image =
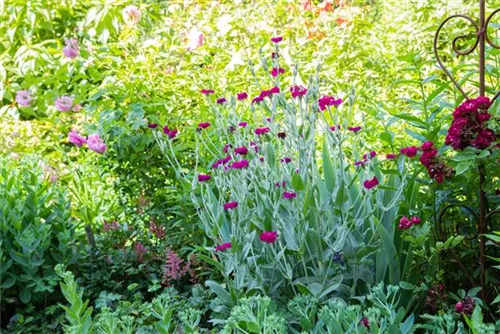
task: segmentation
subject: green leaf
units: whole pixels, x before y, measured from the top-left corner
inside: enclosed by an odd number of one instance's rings
[[[304,183],[302,179],[299,174],[295,173],[292,178],[292,186],[296,191],[300,191],[304,189],[305,187]]]
[[[20,293],[19,297],[20,297],[21,302],[23,302],[25,304],[29,303],[31,299],[31,293],[29,289],[25,287]]]
[[[460,162],[456,167],[456,175],[460,175],[464,173],[469,170],[471,166],[474,163],[471,161],[466,161],[464,162]]]
[[[389,283],[396,286],[399,282],[400,277],[399,258],[395,247],[393,241],[391,237],[385,228],[382,223],[378,223],[377,230],[381,240],[382,251],[384,252],[386,257],[389,269]]]
[[[212,291],[228,305],[232,306],[233,302],[229,293],[218,283],[214,281],[209,280],[204,283],[212,290]]]

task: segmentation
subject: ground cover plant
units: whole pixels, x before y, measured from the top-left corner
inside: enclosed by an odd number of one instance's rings
[[[399,3],[371,0],[269,2],[225,1],[8,1],[0,2],[0,327],[7,333],[495,333],[500,331],[499,249],[500,235],[499,111],[496,95],[500,83],[497,16],[491,18],[485,48],[485,97],[480,94],[477,50],[466,56],[456,55],[475,47],[474,25],[466,20],[445,26],[436,43],[437,54],[460,83],[461,92],[437,65],[433,47],[434,34],[442,20],[456,12],[478,17],[479,1],[407,1]],[[485,1],[488,15],[500,7],[500,0]]]

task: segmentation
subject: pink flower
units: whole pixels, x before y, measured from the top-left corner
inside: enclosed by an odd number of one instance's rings
[[[279,36],[271,38],[271,41],[276,44],[277,43],[281,42],[283,39],[281,36]]]
[[[339,125],[334,125],[330,127],[330,130],[333,131],[340,130],[341,128],[341,126]]]
[[[364,165],[367,161],[367,159],[363,159],[365,160],[362,160],[354,162],[354,166],[359,166]]]
[[[231,242],[227,242],[220,245],[217,245],[215,250],[216,252],[221,251],[225,251],[227,249],[231,249],[232,247],[232,246]]]
[[[242,100],[244,100],[248,98],[248,94],[245,92],[240,92],[242,93],[237,93],[237,99],[241,101]]]
[[[231,149],[232,149],[233,146],[230,144],[225,144],[223,150],[224,153],[226,153]]]
[[[255,103],[259,103],[263,101],[263,97],[259,95],[259,96],[256,97],[252,99],[252,104]]]
[[[396,157],[396,155],[391,153],[386,155],[386,159],[395,159]]]
[[[79,56],[79,47],[77,39],[73,38],[69,39],[65,39],[66,46],[64,47],[62,53],[63,51],[64,56],[70,59],[73,59]]]
[[[245,127],[243,128],[247,127],[248,123],[246,122],[239,122],[239,127]]]
[[[178,131],[179,130],[175,129],[170,130],[166,124],[163,128],[163,132],[171,139],[173,139],[177,136],[178,132]]]
[[[421,150],[426,151],[432,149],[434,144],[432,141],[426,141],[423,145],[422,143]]]
[[[211,178],[211,176],[210,175],[200,174],[198,176],[198,181],[201,182],[205,182],[210,180]]]
[[[263,134],[267,133],[271,130],[267,127],[263,127],[265,128],[259,128],[255,129],[254,133],[259,136]]]
[[[282,187],[286,187],[286,181],[284,181],[280,183],[279,182],[275,183],[275,187],[278,188]]]
[[[280,74],[284,74],[285,72],[286,71],[282,68],[273,68],[271,72],[271,74],[273,77],[277,77]]]
[[[323,96],[318,100],[318,104],[321,111],[323,111],[325,110],[327,106],[338,106],[342,103],[342,99],[335,99],[334,97],[330,96]]]
[[[366,328],[370,328],[370,326],[369,319],[367,317],[363,317],[360,321],[361,324]]]
[[[411,216],[411,221],[413,225],[416,225],[420,223],[421,221],[422,220],[418,217],[414,216],[412,218]]]
[[[28,107],[33,99],[30,92],[26,90],[21,90],[16,92],[16,101],[20,107]]]
[[[272,231],[270,232],[262,232],[260,235],[260,239],[262,242],[269,243],[274,243],[277,239],[277,231]]]
[[[363,157],[364,159],[373,158],[376,156],[376,152],[374,151],[370,151],[372,152],[363,155]]]
[[[296,198],[297,194],[294,192],[289,192],[285,191],[283,194],[283,198],[286,199],[291,199]]]
[[[353,127],[349,127],[348,130],[351,131],[355,133],[359,132],[362,128],[361,126],[357,126]]]
[[[187,49],[192,51],[204,45],[204,34],[196,28],[193,28],[190,32],[188,38],[188,42]]]
[[[73,130],[69,132],[68,137],[69,142],[79,147],[83,146],[86,142],[86,138],[85,137],[81,137],[76,131]]]
[[[237,207],[238,207],[238,202],[232,201],[234,202],[229,202],[224,204],[224,210],[228,210],[233,209]]]
[[[227,102],[226,98],[222,97],[216,100],[217,105],[218,104],[225,104],[223,103]]]
[[[307,92],[307,89],[302,86],[294,86],[290,87],[290,90],[292,98],[294,98],[294,99],[298,97],[300,98],[304,96]]]
[[[135,251],[139,262],[143,262],[144,258],[143,257],[144,253],[148,252],[147,251],[147,250],[140,241],[135,244]]]
[[[412,223],[410,219],[409,219],[405,216],[403,216],[400,220],[398,227],[401,230],[405,229],[409,229],[412,225]]]
[[[275,86],[269,90],[270,95],[271,94],[275,94],[280,93],[280,88],[276,86]]]
[[[75,104],[72,109],[73,112],[77,112],[81,110],[82,108],[83,107],[79,104]]]
[[[209,95],[214,93],[214,90],[208,89],[202,89],[201,92],[203,95]]]
[[[242,161],[233,162],[230,166],[230,168],[235,169],[240,169],[247,168],[249,166],[249,162],[246,160],[240,160]]]
[[[89,135],[87,141],[88,148],[98,153],[102,154],[107,150],[107,146],[104,143],[103,139],[101,139],[98,134],[96,134]]]
[[[262,157],[259,157],[259,160],[262,162],[264,162],[265,158],[264,160],[264,157],[260,156]]]
[[[55,104],[56,108],[61,112],[67,112],[72,109],[73,101],[70,97],[66,96],[63,96],[56,99]]]
[[[235,154],[243,155],[247,155],[248,153],[248,149],[244,146],[236,148],[235,147],[234,153],[235,151]]]
[[[417,154],[418,150],[419,149],[415,146],[409,146],[411,147],[406,147],[401,149],[400,152],[401,154],[405,155],[410,158],[415,156]]]
[[[141,17],[141,13],[139,9],[135,6],[134,5],[130,5],[128,6],[127,6],[123,9],[122,14],[124,21],[128,24],[137,25],[140,21]]]
[[[157,127],[159,125],[156,123],[149,123],[148,125],[148,129],[149,128],[153,129]]]
[[[380,183],[375,175],[373,178],[369,180],[365,180],[364,183],[364,187],[367,189],[371,189],[378,185]]]
[[[208,122],[203,122],[198,124],[198,129],[204,129],[208,128],[211,124]]]
[[[289,157],[285,157],[280,161],[283,163],[289,163],[293,160]]]

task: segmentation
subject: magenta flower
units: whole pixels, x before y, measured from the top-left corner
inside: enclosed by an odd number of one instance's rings
[[[252,104],[254,103],[258,103],[262,102],[264,98],[263,97],[259,95],[259,96],[256,97],[252,99]]]
[[[366,159],[370,158],[370,159],[375,157],[376,156],[376,152],[374,151],[370,151],[372,152],[363,155],[363,158]]]
[[[259,128],[255,129],[254,133],[259,136],[263,134],[267,133],[271,130],[267,127],[263,127],[265,128]]]
[[[275,183],[275,187],[278,188],[282,187],[286,187],[286,181],[284,181],[280,183],[279,182]]]
[[[159,125],[156,123],[149,123],[148,125],[148,129],[149,128],[153,129],[157,127]]]
[[[276,86],[275,86],[269,90],[270,95],[271,94],[275,94],[280,93],[280,88]]]
[[[339,125],[334,125],[330,127],[330,130],[333,131],[340,130],[341,128],[341,126]]]
[[[434,144],[432,141],[426,141],[423,145],[422,143],[421,150],[426,151],[432,149]]]
[[[248,98],[248,94],[245,92],[240,92],[242,93],[237,93],[237,99],[241,101],[242,100],[244,100]]]
[[[244,122],[239,122],[239,127],[245,127],[243,128],[247,127],[248,123],[243,121]]]
[[[362,128],[361,126],[357,126],[353,127],[349,127],[348,130],[351,131],[355,133],[359,132]]]
[[[198,176],[198,181],[201,182],[205,182],[210,180],[211,178],[211,176],[210,175],[200,174]]]
[[[225,104],[223,103],[227,102],[226,98],[222,97],[216,100],[217,105],[218,104]]]
[[[271,38],[271,41],[276,44],[277,43],[281,42],[283,39],[281,36],[279,36]]]
[[[88,148],[98,153],[102,154],[107,150],[107,146],[104,143],[103,139],[98,136],[100,135],[95,134],[89,135],[87,141]]]
[[[285,157],[280,161],[283,163],[289,163],[293,160],[289,157]]]
[[[370,328],[370,326],[369,319],[367,317],[364,317],[360,320],[360,324],[364,326],[366,328]]]
[[[238,147],[234,149],[235,154],[243,155],[247,155],[248,153],[248,149],[244,146],[240,147]]]
[[[231,249],[232,247],[232,246],[231,242],[227,242],[220,245],[217,245],[215,249],[216,252],[220,251],[224,251],[228,249]]]
[[[204,129],[208,128],[211,124],[212,123],[207,122],[203,122],[198,124],[198,129]]]
[[[201,92],[203,95],[209,95],[214,93],[214,90],[208,89],[202,89]]]
[[[323,111],[325,110],[327,106],[338,106],[342,103],[342,99],[335,99],[334,97],[330,96],[323,96],[318,100],[318,104],[321,111]]]
[[[264,160],[264,157],[260,156],[262,157],[259,157],[259,160],[262,162],[264,162],[265,158]]]
[[[56,99],[55,104],[56,108],[61,112],[66,112],[70,111],[73,105],[73,101],[70,97],[66,96],[63,96]]]
[[[396,157],[396,155],[391,153],[386,155],[386,159],[395,159]]]
[[[367,161],[367,159],[363,159],[365,160],[362,160],[354,162],[354,166],[359,166],[364,165]]]
[[[64,47],[62,51],[65,57],[70,58],[68,59],[73,59],[79,56],[79,47],[77,39],[73,38],[69,39],[65,39],[66,46]]]
[[[246,160],[240,160],[242,161],[233,162],[230,166],[230,168],[235,169],[240,169],[247,168],[249,166],[249,162]]]
[[[273,77],[277,77],[280,74],[284,74],[285,72],[286,71],[282,68],[273,68],[271,72],[271,74]]]
[[[30,92],[26,90],[21,90],[16,92],[16,101],[20,107],[29,107],[31,102],[33,99]]]
[[[417,225],[421,222],[421,218],[417,217],[418,216],[413,216],[412,218],[411,216],[411,221],[413,225]]]
[[[409,229],[412,225],[412,223],[410,219],[409,219],[405,216],[403,216],[400,220],[398,227],[401,230],[405,229]]]
[[[375,175],[373,178],[369,180],[365,180],[364,183],[364,187],[367,189],[371,189],[378,185],[380,183]]]
[[[77,112],[81,110],[82,108],[83,107],[79,104],[75,104],[72,109],[73,112]]]
[[[283,198],[286,199],[291,199],[296,198],[297,194],[294,192],[289,192],[285,191],[283,194]]]
[[[260,235],[260,239],[262,242],[269,243],[274,243],[277,239],[277,231],[272,231],[270,232],[262,232]]]
[[[271,56],[274,60],[275,59],[279,58],[279,53],[277,52],[272,52]]]
[[[224,153],[226,153],[231,149],[234,147],[230,144],[225,144],[223,150]]]
[[[307,94],[307,89],[302,86],[293,86],[289,88],[291,89],[290,90],[292,98],[294,98],[294,99],[298,97],[300,98]]]
[[[238,202],[234,201],[233,202],[229,202],[224,204],[224,210],[228,210],[233,209],[237,207],[238,207]]]
[[[68,141],[75,145],[79,147],[83,146],[86,142],[86,138],[79,135],[76,131],[73,130],[69,132],[68,137]]]
[[[163,128],[163,132],[171,139],[173,139],[177,136],[178,132],[178,131],[179,130],[175,129],[170,130],[166,124]]]
[[[419,149],[415,146],[410,146],[412,147],[406,147],[401,149],[400,152],[401,154],[405,155],[410,158],[415,156],[417,154],[418,150]]]

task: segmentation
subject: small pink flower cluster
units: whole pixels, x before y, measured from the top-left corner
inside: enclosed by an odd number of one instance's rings
[[[286,71],[282,68],[276,68],[274,66],[271,72],[271,75],[274,77],[276,77],[281,74],[284,74],[285,72]]]
[[[420,157],[420,161],[426,168],[430,177],[438,183],[443,183],[444,179],[453,176],[453,170],[443,162],[436,158],[438,151],[433,147],[434,145],[432,141],[427,141],[420,147],[423,153]]]
[[[98,134],[93,134],[86,138],[79,135],[76,131],[73,130],[69,132],[68,137],[69,142],[81,148],[85,144],[87,144],[88,148],[98,153],[102,154],[108,149],[102,138],[100,138]]]
[[[294,86],[290,87],[290,90],[292,98],[294,99],[298,97],[299,98],[303,97],[307,93],[307,89],[305,87],[295,85],[297,86]]]
[[[358,166],[366,164],[368,161],[369,160],[373,159],[377,154],[375,151],[372,151],[363,155],[363,160],[359,161],[357,161],[353,164],[356,166]]]
[[[363,184],[366,189],[371,189],[373,188],[379,184],[379,182],[376,176],[375,175],[372,179],[366,180],[365,180]]]
[[[207,122],[201,122],[200,124],[199,122],[197,129],[200,130],[205,129],[211,126],[211,123]]]
[[[406,156],[410,158],[416,156],[417,152],[418,152],[418,148],[415,146],[411,146],[409,147],[401,148],[400,152],[401,154]]]
[[[469,315],[473,313],[474,307],[475,302],[473,298],[469,297],[465,297],[462,301],[457,302],[455,306],[455,311],[458,313],[464,313]]]
[[[398,227],[398,228],[402,230],[411,228],[413,225],[418,225],[421,221],[422,220],[418,217],[414,216],[410,218],[403,216],[400,220]]]
[[[137,257],[138,261],[142,263],[144,260],[144,255],[147,251],[147,250],[144,245],[140,242],[136,242],[135,246],[135,250]]]
[[[297,194],[294,192],[285,191],[283,194],[283,198],[286,199],[293,199],[297,197]]]
[[[487,112],[491,104],[489,98],[485,97],[478,97],[478,98],[466,101],[456,108],[453,114],[453,120],[446,137],[445,144],[450,145],[456,150],[462,150],[468,146],[472,146],[478,149],[484,149],[490,146],[496,139],[495,133],[487,127],[486,123],[492,116]]]
[[[190,276],[190,281],[195,283],[196,279],[196,274],[191,266],[195,259],[194,257],[191,257],[188,262],[183,265],[184,260],[178,256],[176,252],[172,250],[168,250],[167,260],[164,269],[164,281],[162,282],[165,286],[169,286],[172,280],[179,280],[187,274]]]
[[[255,103],[259,103],[261,102],[267,97],[271,98],[274,95],[272,94],[276,94],[280,93],[280,88],[276,86],[267,90],[262,90],[258,96],[252,99],[252,104]]]
[[[343,102],[341,98],[337,99],[331,96],[323,96],[318,100],[318,104],[321,111],[323,111],[325,110],[327,106],[333,106],[337,107],[338,106]]]
[[[56,109],[61,112],[67,112],[71,110],[75,112],[80,111],[83,107],[79,104],[73,104],[74,102],[72,98],[68,96],[63,96],[56,99],[55,104]]]
[[[259,128],[255,129],[254,133],[259,136],[263,134],[265,134],[269,132],[270,130],[270,128],[266,127],[262,127],[264,128]]]
[[[16,101],[20,107],[26,107],[30,106],[31,102],[33,99],[30,92],[26,90],[21,90],[16,92]]]
[[[169,129],[169,128],[166,124],[163,128],[164,135],[165,133],[170,139],[174,139],[177,135],[178,134],[178,130],[176,129]]]
[[[226,156],[225,158],[217,160],[211,167],[215,169],[222,165],[224,165],[226,164],[232,159],[231,156]]]
[[[198,177],[198,182],[205,182],[210,180],[212,176],[204,174],[199,174]]]
[[[232,244],[231,242],[227,242],[220,245],[217,245],[215,249],[216,252],[223,251],[228,250],[226,249],[230,249],[232,248]]]
[[[158,238],[160,239],[164,237],[165,236],[165,232],[164,228],[158,225],[157,226],[153,219],[150,223],[150,229],[149,227],[150,232]]]
[[[259,237],[262,242],[269,243],[273,243],[277,240],[277,236],[278,232],[276,231],[272,231],[268,232],[262,232]]]
[[[79,56],[79,47],[78,40],[74,38],[70,38],[72,39],[65,39],[66,46],[64,47],[62,51],[65,57],[70,58],[68,59],[73,59]]]
[[[117,221],[113,221],[110,225],[107,221],[104,221],[103,226],[103,228],[105,232],[109,232],[111,230],[116,230],[120,228],[120,226],[118,222]]]
[[[348,130],[355,133],[359,132],[362,128],[361,126],[356,126],[354,127],[349,127]]]

